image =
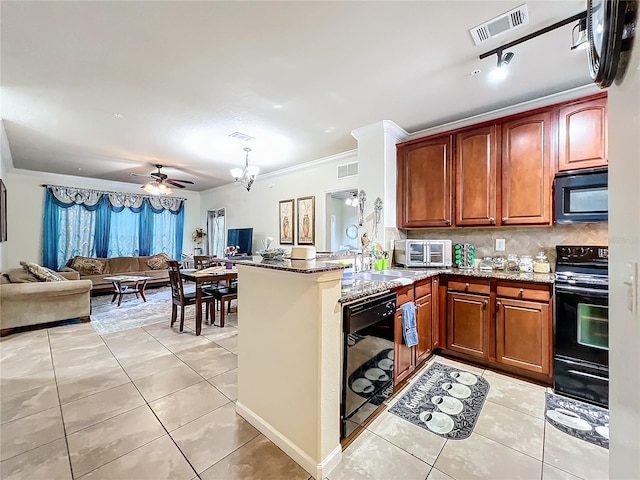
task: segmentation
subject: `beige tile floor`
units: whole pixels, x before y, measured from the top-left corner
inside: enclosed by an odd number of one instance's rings
[[[0,342],[0,479],[186,479],[309,479],[309,475],[235,412],[237,393],[237,330],[233,324],[224,328],[204,326],[202,337],[194,336],[192,318],[182,335],[166,323],[100,336],[96,334],[90,324],[72,325],[11,335]],[[607,479],[608,451],[562,433],[544,422],[544,388],[491,372],[469,368],[487,379],[492,387],[472,436],[462,441],[446,440],[384,411],[344,452],[341,464],[328,475],[329,480],[354,479],[543,479]],[[456,363],[440,357],[438,362]]]

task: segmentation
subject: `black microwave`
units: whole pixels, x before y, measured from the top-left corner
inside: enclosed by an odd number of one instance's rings
[[[561,172],[556,175],[554,181],[554,222],[558,224],[604,222],[608,221],[608,171],[606,167],[593,169]]]

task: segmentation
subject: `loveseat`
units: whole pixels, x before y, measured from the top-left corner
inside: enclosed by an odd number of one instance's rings
[[[79,318],[84,321],[89,321],[91,305],[90,300],[91,282],[87,280],[80,280],[78,272],[60,272],[68,281],[47,282],[34,279],[27,279],[23,269],[13,269],[0,275],[0,335],[4,336],[12,332],[17,327],[40,324],[75,318]]]
[[[87,257],[75,257],[71,259],[64,270],[73,269],[79,273],[81,279],[91,280],[93,286],[92,293],[105,293],[113,291],[113,283],[103,280],[107,277],[126,275],[127,276],[139,276],[150,277],[146,285],[167,285],[169,281],[169,274],[167,269],[166,260],[171,258],[163,254],[149,256],[101,258]]]

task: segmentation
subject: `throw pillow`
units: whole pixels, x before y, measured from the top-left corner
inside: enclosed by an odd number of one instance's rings
[[[78,272],[82,275],[99,275],[103,273],[105,266],[105,260],[103,259],[87,257],[76,256],[71,263],[70,267]]]
[[[154,270],[164,269],[168,268],[167,261],[172,259],[166,254],[164,253],[161,253],[154,255],[148,259],[146,263],[150,268]]]
[[[54,271],[45,267],[39,265],[31,262],[25,262],[21,261],[20,263],[23,267],[23,268],[41,281],[49,282],[62,281],[66,281],[66,279]]]
[[[40,280],[30,273],[23,268],[17,268],[10,270],[4,274],[8,279],[10,283],[22,283],[39,282]]]

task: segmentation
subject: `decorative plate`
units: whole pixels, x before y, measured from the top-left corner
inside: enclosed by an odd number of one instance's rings
[[[257,252],[260,255],[265,259],[271,260],[280,259],[284,258],[285,252],[286,251],[282,248],[277,248],[275,249],[261,250]]]

